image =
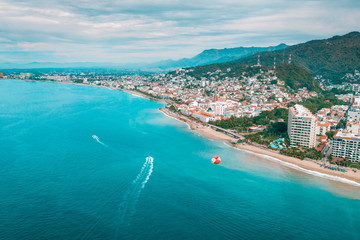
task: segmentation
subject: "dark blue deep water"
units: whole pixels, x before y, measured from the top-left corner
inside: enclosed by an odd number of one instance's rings
[[[224,239],[360,239],[360,187],[325,179],[286,167],[272,160],[231,148],[221,141],[212,141],[191,132],[185,124],[164,115],[157,109],[164,105],[119,91],[93,87],[63,84],[2,80],[0,84],[0,239]],[[212,165],[210,161],[213,155],[220,155],[224,161],[219,165]],[[146,156],[152,156],[155,160],[146,162]]]

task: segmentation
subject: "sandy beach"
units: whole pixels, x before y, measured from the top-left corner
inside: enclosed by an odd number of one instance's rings
[[[186,117],[175,113],[170,111],[165,108],[161,108],[160,111],[162,112],[166,115],[170,117],[172,117],[182,121],[187,124],[190,128],[192,130],[208,138],[210,138],[216,140],[232,141],[230,142],[238,141],[234,138],[229,136],[204,125],[200,123],[193,121],[192,121]]]
[[[148,96],[148,95],[143,94],[140,92],[131,90],[121,89],[115,89],[118,90],[129,93],[136,96],[152,100],[157,102],[166,103],[168,103],[164,100],[166,99],[160,99]],[[113,87],[112,89],[114,89]]]
[[[255,153],[275,158],[288,163],[296,165],[304,169],[321,173],[336,177],[344,178],[358,183],[360,184],[360,171],[355,172],[350,168],[342,168],[347,170],[347,172],[343,172],[327,169],[321,166],[320,167],[321,161],[302,160],[284,155],[270,149],[265,149],[255,146],[248,144],[238,144],[234,145],[236,148]]]
[[[178,114],[174,113],[164,108],[159,109],[166,115],[175,118],[184,122],[189,125],[190,129],[204,136],[216,140],[227,141],[234,147],[246,151],[262,155],[266,158],[266,156],[280,160],[286,163],[289,163],[297,166],[304,170],[312,171],[317,172],[321,174],[328,178],[335,177],[333,180],[342,180],[340,179],[334,179],[336,178],[340,178],[349,180],[354,182],[360,184],[360,171],[354,172],[352,168],[342,168],[348,171],[347,172],[343,172],[327,169],[321,166],[320,167],[321,161],[311,160],[300,160],[300,159],[283,155],[276,151],[266,148],[256,146],[248,143],[244,144],[240,143],[236,144],[232,144],[236,139],[229,136],[221,132],[215,130],[211,128],[198,123]]]

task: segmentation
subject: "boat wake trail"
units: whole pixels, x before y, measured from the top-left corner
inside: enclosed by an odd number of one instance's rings
[[[147,157],[145,162],[136,178],[133,181],[131,185],[125,194],[122,202],[119,208],[120,212],[119,220],[118,224],[118,228],[116,232],[116,238],[118,240],[119,228],[124,226],[125,219],[126,220],[134,215],[136,211],[136,205],[140,196],[140,195],[146,184],[148,182],[153,171],[153,162],[154,160],[152,156]]]
[[[147,182],[148,182],[153,170],[153,161],[154,161],[153,157],[149,156],[146,160],[138,174],[131,184],[131,185],[124,195],[123,200],[119,208],[120,212],[117,223],[116,238],[114,239],[118,239],[117,235],[118,236],[120,228],[123,224],[126,219],[134,215],[136,211],[136,205],[142,190],[145,186]],[[93,231],[98,224],[104,216],[105,212],[101,213],[99,215],[89,228],[79,239],[89,239]],[[108,200],[101,209],[105,208],[118,197],[118,191],[116,191]]]
[[[124,150],[121,152],[120,152],[117,150],[113,148],[101,141],[97,135],[92,135],[92,138],[98,143],[110,150],[114,153],[120,155],[122,154],[123,156],[124,152],[128,152],[125,150]],[[137,154],[131,153],[133,156]],[[130,152],[129,153],[130,155]]]
[[[92,135],[92,138],[95,140],[100,144],[107,147],[107,145],[100,141],[99,137],[95,135]]]

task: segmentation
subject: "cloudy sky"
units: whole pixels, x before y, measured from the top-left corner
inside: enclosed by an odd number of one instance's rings
[[[166,59],[176,59],[193,56],[205,49],[245,46],[263,46],[276,45],[280,43],[293,44],[313,39],[325,38],[360,30],[360,0],[319,0],[315,1],[281,0],[189,0],[124,0],[120,1],[104,0],[0,0],[0,62],[26,63],[35,61],[42,62],[148,62]]]

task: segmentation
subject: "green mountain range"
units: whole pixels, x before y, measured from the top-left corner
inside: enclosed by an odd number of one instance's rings
[[[173,69],[183,67],[190,67],[206,65],[216,63],[222,63],[232,61],[261,52],[267,52],[284,49],[289,46],[283,43],[276,46],[262,47],[239,47],[233,48],[215,49],[211,49],[205,50],[199,54],[191,58],[185,58],[178,60],[167,60],[161,61],[147,65],[146,67],[151,68],[157,68],[162,70],[167,69]]]
[[[285,64],[290,62],[309,71],[313,76],[322,75],[325,79],[329,79],[334,83],[341,83],[343,78],[346,73],[354,73],[355,70],[360,70],[360,32],[352,32],[341,36],[335,36],[329,39],[315,40],[291,46],[283,50],[266,53],[261,53],[260,57],[262,65],[273,66],[275,56],[277,65]],[[255,64],[258,58],[257,54],[237,60],[236,62],[247,64]]]
[[[295,90],[296,90],[300,88],[305,87],[309,90],[314,91],[319,91],[320,89],[319,83],[314,78],[310,72],[305,69],[294,64],[281,64],[283,65],[279,65],[276,69],[276,74],[279,79],[284,81],[286,85]]]
[[[213,72],[219,69],[224,73],[229,67],[232,71],[226,74],[230,77],[239,77],[245,71],[255,71],[256,68],[250,67],[257,64],[258,58],[260,54],[260,63],[263,69],[270,69],[274,67],[274,61],[276,64],[276,73],[278,78],[286,83],[286,85],[295,90],[302,87],[306,87],[310,90],[320,91],[319,83],[313,77],[317,75],[320,75],[334,83],[340,83],[345,80],[343,78],[346,73],[354,73],[355,70],[360,70],[360,32],[352,32],[342,36],[335,36],[331,38],[322,40],[313,40],[308,42],[295,45],[279,50],[268,52],[264,52],[241,58],[234,61],[223,63],[219,63],[196,67],[192,68],[191,75],[195,77],[203,77],[209,72]]]

